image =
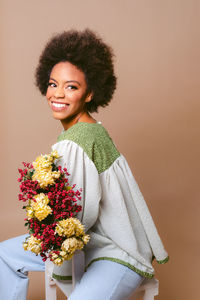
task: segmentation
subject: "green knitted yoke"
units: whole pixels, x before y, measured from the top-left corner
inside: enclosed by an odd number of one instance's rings
[[[57,142],[64,140],[70,140],[74,142],[80,146],[88,156],[94,163],[97,169],[99,174],[107,170],[120,155],[119,151],[116,148],[113,142],[105,128],[99,123],[94,123],[78,122],[67,130],[62,132],[57,138]]]

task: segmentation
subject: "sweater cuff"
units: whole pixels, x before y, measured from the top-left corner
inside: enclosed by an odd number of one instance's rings
[[[157,263],[162,264],[164,264],[168,262],[169,261],[169,257],[168,255],[165,259],[161,260],[157,260],[156,259]],[[152,263],[155,258],[154,254],[152,257]]]

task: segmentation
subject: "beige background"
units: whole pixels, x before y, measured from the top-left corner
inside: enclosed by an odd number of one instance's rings
[[[170,261],[165,265],[154,264],[156,276],[160,281],[160,295],[155,299],[166,300],[199,300],[199,252],[200,248],[199,227],[199,152],[200,148],[199,135],[200,124],[199,111],[199,90],[200,66],[199,62],[200,44],[200,2],[192,0],[117,0],[91,0],[77,1],[59,0],[55,1],[47,0],[22,1],[0,0],[1,24],[0,48],[1,54],[1,110],[1,166],[0,179],[1,185],[0,240],[25,233],[21,204],[17,200],[18,188],[17,179],[18,175],[17,170],[22,161],[32,161],[38,154],[50,151],[50,145],[55,142],[57,136],[62,129],[60,124],[53,119],[44,99],[34,87],[34,71],[41,51],[45,43],[52,33],[73,28],[82,29],[88,27],[96,31],[114,48],[116,56],[115,62],[118,79],[118,87],[113,100],[109,107],[101,110],[95,117],[102,122],[127,160],[146,200],[166,249],[170,256]],[[32,274],[28,299],[44,299],[44,290],[43,273]]]

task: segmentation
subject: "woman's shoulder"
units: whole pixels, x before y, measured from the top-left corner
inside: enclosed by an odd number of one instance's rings
[[[59,142],[63,140],[72,140],[77,141],[82,144],[83,143],[87,141],[93,141],[99,137],[108,135],[107,131],[106,130],[101,124],[100,122],[98,123],[91,123],[83,122],[79,122],[75,124],[67,130],[63,131],[59,136],[58,135],[57,142]]]
[[[89,157],[95,164],[97,168],[99,173],[105,170],[108,166],[112,164],[113,162],[120,154],[107,131],[101,123],[93,123],[79,122],[74,125],[67,130],[62,132],[58,137],[57,142],[69,141],[73,142],[83,149]]]

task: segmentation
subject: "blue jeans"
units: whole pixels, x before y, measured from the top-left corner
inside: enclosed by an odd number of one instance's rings
[[[5,241],[0,243],[0,299],[5,300],[25,300],[27,295],[28,285],[28,271],[45,271],[45,266],[40,256],[37,256],[33,253],[29,251],[25,251],[22,246],[23,241],[24,242],[27,235],[23,235]]]
[[[137,288],[141,284],[144,279],[144,277],[138,274],[127,267],[118,263],[106,260],[100,260],[91,264],[91,265],[84,274],[79,284],[76,285],[76,287],[70,296],[68,300],[124,300],[128,298]]]
[[[124,266],[114,262],[103,260],[93,262],[84,274],[80,282],[76,286],[72,294],[70,295],[69,300],[123,300],[133,293],[136,288],[141,284],[144,279],[145,278]],[[44,271],[45,267],[44,263],[40,257],[29,251],[24,251],[22,244],[25,240],[26,235],[22,235],[5,241],[0,243],[0,299],[13,300],[26,300],[28,285],[28,271]]]

